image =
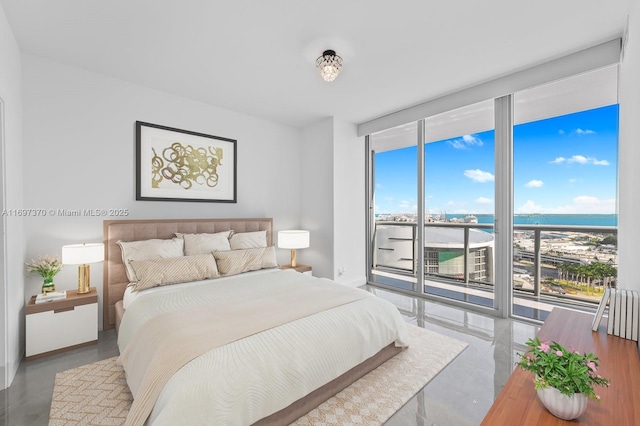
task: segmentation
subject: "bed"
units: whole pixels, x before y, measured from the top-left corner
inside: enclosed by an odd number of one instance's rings
[[[127,424],[200,424],[279,425],[291,423],[401,351],[408,345],[406,325],[395,307],[367,292],[330,281],[275,267],[272,218],[254,219],[128,220],[104,222],[105,261],[104,266],[104,328],[117,328],[121,362],[134,398]],[[174,243],[177,234],[183,239],[183,257],[132,259],[130,248],[157,239],[164,247]],[[165,265],[181,264],[205,261],[207,266],[195,268],[206,274],[188,282],[156,286],[154,280],[164,280],[171,275]],[[233,250],[217,249],[212,253],[194,254],[194,238],[226,235],[231,239],[239,238]],[[132,285],[152,284],[133,292],[126,269],[135,265],[139,280]],[[254,235],[259,235],[265,248],[252,248]],[[213,257],[218,276],[210,278],[208,268]],[[258,260],[238,260],[259,251]],[[246,265],[248,261],[252,266],[246,272],[237,264]],[[123,264],[123,251],[129,262]],[[197,249],[209,250],[206,245]]]

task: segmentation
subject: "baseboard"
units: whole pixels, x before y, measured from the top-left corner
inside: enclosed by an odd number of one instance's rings
[[[336,279],[336,281],[342,284],[352,287],[359,287],[367,283],[366,278],[365,276],[354,279],[348,280],[346,280]]]

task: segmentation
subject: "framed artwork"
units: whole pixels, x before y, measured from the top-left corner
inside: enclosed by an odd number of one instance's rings
[[[230,139],[136,121],[136,200],[169,201],[220,202],[236,203],[236,166],[237,140]]]

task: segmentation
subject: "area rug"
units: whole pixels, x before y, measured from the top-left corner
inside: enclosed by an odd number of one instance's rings
[[[387,420],[465,349],[467,344],[449,337],[414,326],[409,324],[410,347],[351,385],[293,423],[294,426],[315,425],[381,425]],[[76,425],[123,425],[132,400],[122,368],[115,363],[116,357],[107,359],[56,374],[49,421],[49,426]]]

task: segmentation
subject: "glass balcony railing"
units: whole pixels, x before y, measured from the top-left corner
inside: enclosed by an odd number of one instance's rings
[[[544,299],[567,304],[593,307],[599,302],[605,287],[616,287],[617,263],[617,228],[607,226],[590,226],[519,224],[514,226],[513,247],[513,278],[514,296],[532,300]],[[456,288],[462,293],[470,289],[493,294],[495,257],[494,251],[493,224],[438,222],[425,223],[424,246],[424,262],[425,286],[439,283]],[[413,222],[398,222],[376,221],[375,228],[373,254],[373,272],[415,280],[417,272],[417,224]]]

